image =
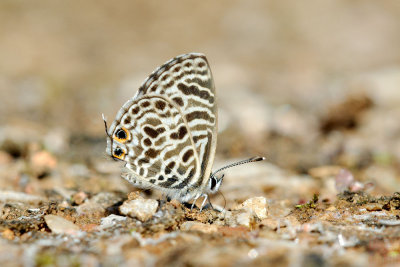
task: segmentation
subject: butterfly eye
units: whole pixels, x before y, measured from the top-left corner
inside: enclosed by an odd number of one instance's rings
[[[125,155],[125,153],[121,148],[117,147],[118,148],[114,149],[113,155],[114,157],[122,160]]]
[[[210,180],[211,186],[210,184],[210,189],[213,190],[214,190],[214,189],[217,184],[217,182],[215,178],[213,177],[211,177]]]
[[[125,128],[121,128],[119,129],[115,132],[115,136],[114,134],[116,140],[123,143],[124,142],[129,139],[129,133]]]

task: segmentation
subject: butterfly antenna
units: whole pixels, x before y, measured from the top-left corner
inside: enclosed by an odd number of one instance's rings
[[[108,132],[107,122],[105,117],[103,113],[102,116],[104,123],[105,127],[105,131],[107,135],[107,136],[111,138],[111,137]]]
[[[219,172],[226,169],[240,165],[248,163],[260,161],[265,160],[265,157],[260,157],[256,156],[258,157],[254,157],[244,160],[231,164],[230,164],[219,169],[212,174],[213,177]]]

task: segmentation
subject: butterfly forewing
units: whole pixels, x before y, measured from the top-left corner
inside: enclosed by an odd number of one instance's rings
[[[216,148],[216,99],[211,71],[204,55],[192,53],[176,57],[168,62],[152,73],[139,89],[138,93],[122,107],[110,129],[110,133],[113,138],[109,143],[109,151],[114,152],[116,146],[122,147],[124,154],[123,160],[127,162],[126,167],[133,172],[123,175],[129,180],[140,187],[148,187],[163,188],[165,192],[174,191],[178,198],[189,200],[201,194],[209,177]],[[125,138],[123,133],[117,131],[121,128],[126,129],[130,140],[123,140],[114,138],[116,133]]]

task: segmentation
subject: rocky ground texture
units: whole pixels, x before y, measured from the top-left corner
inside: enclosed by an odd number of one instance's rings
[[[351,172],[338,166],[323,166],[311,169],[308,175],[290,174],[267,162],[238,167],[227,172],[221,192],[212,198],[214,210],[208,206],[202,211],[174,200],[168,202],[156,193],[137,191],[119,177],[119,166],[105,159],[86,165],[59,161],[50,153],[40,149],[31,151],[22,158],[14,158],[7,152],[2,151],[1,174],[3,178],[3,188],[0,192],[0,266],[97,266],[101,263],[107,266],[123,265],[158,266],[204,266],[208,265],[229,266],[235,265],[314,266],[337,266],[394,265],[400,260],[400,193],[384,195],[372,194],[376,187],[373,183],[356,181]]]

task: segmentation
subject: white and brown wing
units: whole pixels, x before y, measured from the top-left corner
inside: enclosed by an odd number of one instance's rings
[[[169,194],[186,201],[197,196],[202,193],[210,175],[216,147],[217,125],[217,112],[215,91],[211,71],[204,55],[193,53],[176,57],[169,61],[152,73],[139,89],[135,97],[124,104],[110,128],[109,133],[111,137],[108,146],[109,153],[115,157],[127,161],[127,167],[133,172],[126,177],[135,184],[142,187],[159,187]]]

